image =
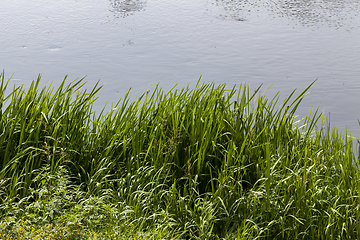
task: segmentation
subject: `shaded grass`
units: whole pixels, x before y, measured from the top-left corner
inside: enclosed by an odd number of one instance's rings
[[[1,221],[0,236],[28,239],[38,236],[44,240],[46,235],[60,233],[59,237],[71,239],[102,239],[131,239],[135,238],[170,239],[351,239],[359,237],[359,205],[358,156],[354,155],[353,138],[330,129],[329,123],[319,130],[317,126],[325,122],[323,113],[311,109],[309,115],[299,122],[295,122],[296,110],[312,84],[298,95],[293,91],[282,103],[278,102],[279,96],[269,99],[260,94],[260,88],[251,93],[247,84],[229,89],[225,86],[198,82],[194,88],[173,89],[165,94],[158,85],[152,93],[148,92],[131,102],[128,94],[111,107],[109,112],[95,113],[92,108],[98,92],[101,88],[97,84],[89,91],[83,89],[85,83],[82,79],[66,84],[64,80],[57,89],[49,87],[40,88],[40,77],[26,89],[22,86],[15,88],[5,97],[5,91],[10,82],[4,79],[3,72],[0,90],[0,181]]]

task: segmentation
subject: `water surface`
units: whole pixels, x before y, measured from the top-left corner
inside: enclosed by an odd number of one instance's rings
[[[5,69],[5,73],[8,78],[14,73],[13,83],[27,85],[41,73],[44,81],[58,83],[68,74],[70,79],[85,77],[91,86],[100,79],[105,85],[99,96],[98,107],[102,106],[106,101],[115,102],[131,87],[134,96],[154,87],[158,82],[165,89],[169,89],[177,83],[180,87],[195,83],[201,75],[203,82],[225,83],[231,86],[247,81],[253,89],[263,83],[263,91],[272,86],[266,93],[271,97],[279,90],[284,97],[296,88],[302,90],[314,80],[318,79],[310,94],[303,103],[298,113],[303,117],[307,114],[311,105],[318,106],[331,116],[331,120],[342,130],[346,127],[360,137],[360,130],[357,121],[360,116],[358,104],[360,100],[360,7],[357,0],[274,0],[268,1],[242,0],[174,0],[170,1],[148,0],[66,0],[51,1],[39,0],[30,1],[20,0],[16,1],[2,0],[0,4],[1,34],[0,43],[1,51],[0,68]]]

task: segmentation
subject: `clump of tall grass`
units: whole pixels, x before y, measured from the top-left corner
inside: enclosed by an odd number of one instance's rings
[[[204,84],[199,83],[193,88],[172,89],[166,93],[157,85],[152,93],[148,92],[131,102],[129,92],[107,111],[93,111],[93,105],[100,87],[96,84],[92,90],[85,90],[83,78],[69,83],[64,80],[57,89],[49,87],[40,88],[40,77],[26,89],[22,86],[7,90],[10,80],[6,81],[3,72],[0,90],[0,179],[1,223],[7,225],[0,233],[13,234],[20,227],[14,223],[22,219],[37,226],[56,226],[61,228],[65,236],[72,236],[71,229],[81,226],[94,235],[115,236],[116,232],[124,233],[124,239],[138,237],[193,239],[252,239],[256,238],[273,239],[352,239],[360,237],[359,210],[359,174],[358,157],[354,155],[353,138],[330,129],[329,124],[318,130],[318,125],[324,122],[323,112],[312,111],[301,121],[296,121],[296,110],[312,84],[295,97],[295,90],[282,102],[278,102],[279,96],[269,99],[262,95],[259,88],[252,93],[246,84],[228,89],[226,85]]]

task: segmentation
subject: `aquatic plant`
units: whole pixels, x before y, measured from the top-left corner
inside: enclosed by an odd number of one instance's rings
[[[353,148],[353,138],[331,129],[322,112],[310,110],[309,115],[300,120],[296,119],[296,110],[313,83],[298,95],[293,91],[283,102],[279,102],[279,95],[269,99],[262,95],[259,87],[252,93],[246,84],[228,89],[226,85],[198,82],[194,88],[186,87],[165,92],[158,86],[151,92],[146,92],[134,101],[130,101],[130,93],[111,106],[109,111],[94,112],[93,105],[101,88],[98,82],[91,90],[85,90],[84,78],[66,84],[66,77],[58,88],[46,87],[40,88],[40,77],[27,88],[20,86],[8,90],[10,79],[6,80],[2,72],[0,91],[0,217],[0,238],[30,239],[36,237],[46,239],[46,234],[69,239],[131,239],[136,237],[146,239],[323,239],[354,239],[359,237],[359,172],[358,159]]]

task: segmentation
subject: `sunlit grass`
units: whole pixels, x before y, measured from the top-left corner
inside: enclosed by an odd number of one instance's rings
[[[40,88],[40,77],[26,89],[22,86],[7,89],[12,80],[6,81],[3,72],[0,90],[0,215],[0,239],[85,239],[355,239],[359,238],[359,175],[358,156],[354,155],[354,139],[329,127],[322,112],[311,110],[300,122],[296,117],[296,110],[312,84],[298,95],[293,92],[281,103],[278,95],[270,99],[260,94],[260,87],[253,93],[246,84],[231,88],[225,86],[198,82],[194,88],[175,88],[165,93],[158,85],[153,92],[147,92],[134,101],[130,101],[129,93],[108,111],[93,112],[93,104],[101,88],[97,83],[93,89],[85,90],[83,79],[68,83],[64,80],[57,89],[49,87]]]

